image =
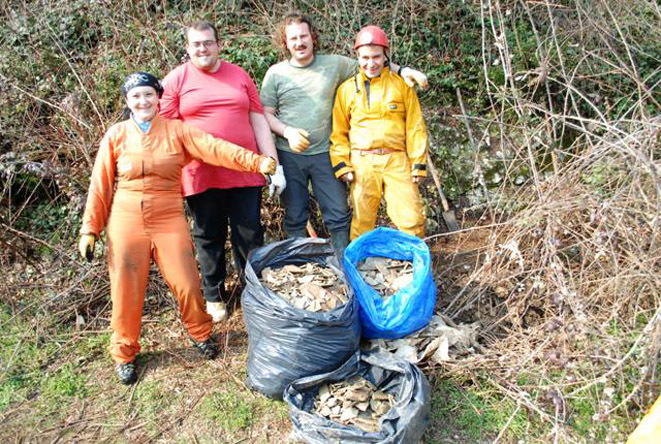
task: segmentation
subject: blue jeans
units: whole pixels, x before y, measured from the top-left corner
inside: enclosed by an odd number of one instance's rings
[[[335,178],[332,169],[329,153],[322,153],[314,155],[304,155],[278,150],[278,156],[286,177],[287,185],[281,196],[285,209],[284,229],[290,235],[304,231],[309,217],[309,201],[310,197],[308,185],[311,181],[314,196],[320,206],[324,223],[329,232],[349,231],[351,221],[351,212],[348,206],[346,185]]]

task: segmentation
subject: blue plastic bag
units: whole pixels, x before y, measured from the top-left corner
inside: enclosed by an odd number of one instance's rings
[[[408,335],[426,326],[433,315],[436,299],[436,287],[432,276],[430,252],[426,244],[419,238],[390,228],[380,227],[361,236],[351,243],[345,251],[343,263],[348,280],[360,304],[360,319],[363,337],[370,339],[397,339]],[[376,290],[364,281],[357,268],[359,262],[370,256],[386,257],[392,259],[413,261],[413,281],[408,285],[387,299],[383,299]]]

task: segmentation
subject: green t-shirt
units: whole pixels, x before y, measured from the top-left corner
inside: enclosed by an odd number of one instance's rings
[[[329,152],[332,121],[332,112],[336,89],[345,80],[357,72],[358,64],[356,60],[336,55],[315,55],[312,63],[304,67],[293,66],[286,60],[270,67],[264,78],[261,90],[262,105],[276,108],[279,120],[288,126],[305,129],[309,133],[310,147],[301,154],[308,155]],[[277,135],[275,144],[278,149],[291,152],[287,139]]]

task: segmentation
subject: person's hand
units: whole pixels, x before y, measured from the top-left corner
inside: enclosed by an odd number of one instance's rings
[[[286,187],[286,181],[282,165],[278,165],[276,168],[275,174],[271,175],[271,180],[269,186],[269,198],[275,197],[279,197],[282,192]]]
[[[303,129],[295,128],[287,126],[283,132],[284,137],[288,140],[290,148],[295,152],[299,153],[305,150],[309,147],[309,136],[308,132]]]
[[[415,184],[417,184],[421,181],[421,177],[419,176],[413,176],[412,178],[412,182]]]
[[[408,86],[413,87],[417,83],[422,90],[426,89],[428,85],[428,80],[427,76],[423,73],[414,69],[408,67],[404,67],[401,71],[401,76],[405,82]]]
[[[92,234],[83,234],[80,239],[78,247],[79,252],[83,259],[86,259],[89,263],[93,258],[94,248],[96,237]]]
[[[271,175],[275,173],[276,169],[277,163],[273,157],[267,156],[263,156],[259,168],[259,172],[264,175]]]
[[[340,180],[346,183],[350,183],[353,182],[354,178],[354,176],[352,172],[348,172],[340,176],[339,180]]]

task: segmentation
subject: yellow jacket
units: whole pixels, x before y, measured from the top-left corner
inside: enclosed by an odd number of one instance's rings
[[[382,149],[386,150],[405,151],[412,165],[412,176],[426,176],[427,131],[419,101],[414,89],[406,85],[402,78],[390,72],[389,68],[385,67],[378,78],[369,79],[361,72],[345,81],[338,89],[334,105],[330,155],[334,173],[338,178],[344,174],[354,170],[351,161],[351,150],[369,151]],[[369,84],[369,94],[365,85]]]

